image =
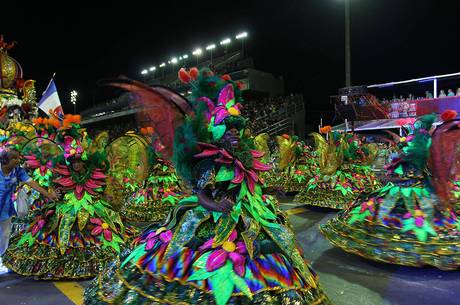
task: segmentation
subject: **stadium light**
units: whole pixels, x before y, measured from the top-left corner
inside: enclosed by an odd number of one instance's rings
[[[153,66],[149,68],[149,71],[154,71],[157,69],[155,68],[157,67]]]
[[[171,60],[172,65],[173,64],[176,64],[178,61],[179,60],[175,57],[174,56]]]
[[[146,69],[145,69],[141,71],[142,76],[143,75],[148,74],[148,70]]]
[[[243,38],[247,38],[248,34],[247,32],[242,32],[238,34],[234,37],[238,40],[241,40],[241,54],[244,58],[244,41],[245,39]]]
[[[242,32],[238,34],[234,37],[237,39],[242,39],[247,37],[248,35],[248,33],[246,32]]]
[[[198,56],[202,54],[202,49],[200,48],[196,48],[192,53],[193,55]]]
[[[182,56],[183,59],[187,59],[188,57],[188,55],[186,54]]]
[[[196,64],[198,67],[199,61],[199,57],[202,53],[202,49],[201,48],[197,48],[191,53],[196,56]]]
[[[73,90],[70,92],[71,102],[73,105],[74,110],[74,114],[76,114],[76,105],[78,93],[76,90]]]
[[[172,61],[168,60],[168,64],[171,64],[171,62]]]
[[[224,45],[224,46],[230,43],[231,43],[231,39],[230,38],[227,38],[223,39],[220,43],[220,45]]]
[[[208,50],[212,50],[216,48],[216,45],[215,44],[211,44],[207,46],[206,49],[206,50],[210,51]]]
[[[166,64],[164,62],[160,64],[159,67],[165,67]]]

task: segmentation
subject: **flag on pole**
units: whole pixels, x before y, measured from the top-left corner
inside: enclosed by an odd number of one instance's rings
[[[48,116],[56,118],[63,121],[64,115],[63,110],[60,101],[56,88],[53,78],[49,84],[42,97],[38,105],[39,109],[45,112]]]

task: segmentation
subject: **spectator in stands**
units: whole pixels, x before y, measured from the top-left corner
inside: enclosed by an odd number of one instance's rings
[[[433,97],[433,96],[430,91],[425,91],[425,98],[430,99],[434,98]]]
[[[450,96],[455,96],[455,94],[452,89],[448,89],[448,93],[447,96],[452,97]]]
[[[457,87],[456,95],[459,96],[460,96],[460,86],[458,89]]]
[[[439,96],[437,97],[443,98],[441,97],[446,97],[446,94],[444,90],[441,90]]]

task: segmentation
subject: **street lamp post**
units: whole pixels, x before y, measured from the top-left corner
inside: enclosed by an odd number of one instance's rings
[[[199,57],[202,53],[202,49],[200,48],[195,49],[192,53],[192,54],[196,56],[196,64],[198,67],[199,61]]]
[[[352,0],[344,0],[345,8],[345,65],[346,87],[350,87],[351,85],[351,56],[350,35],[350,1]]]
[[[248,34],[247,32],[242,32],[238,34],[234,37],[238,40],[241,40],[242,45],[241,48],[242,52],[241,50],[242,57],[244,57],[244,40],[247,38]]]
[[[76,114],[76,104],[78,92],[76,90],[72,90],[70,93],[71,98],[70,100],[73,105],[74,110],[74,114]]]
[[[210,56],[211,66],[213,62],[213,50],[214,48],[215,50],[216,46],[215,44],[211,44],[207,46],[206,49],[206,50],[210,52]]]

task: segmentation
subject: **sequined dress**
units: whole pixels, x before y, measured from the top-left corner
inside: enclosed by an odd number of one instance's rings
[[[134,183],[130,183],[129,179],[126,180],[125,186],[129,192],[125,199],[121,209],[121,214],[127,221],[136,222],[147,222],[151,223],[164,221],[172,207],[183,197],[182,192],[185,190],[176,174],[174,169],[169,161],[157,158],[156,163],[152,167],[148,178],[139,186]]]
[[[390,181],[382,188],[369,194],[364,194],[349,207],[334,218],[320,227],[321,231],[332,244],[344,250],[372,260],[394,264],[419,267],[429,265],[445,270],[457,269],[460,265],[460,225],[459,216],[453,205],[442,204],[432,185],[433,177],[429,174],[426,160],[417,166],[416,157],[427,153],[432,141],[426,127],[415,131],[403,152],[387,166]],[[451,186],[455,196],[455,180]]]
[[[236,202],[230,214],[210,211],[200,205],[196,194],[180,201],[170,214],[165,224],[150,227],[137,238],[135,247],[131,253],[124,255],[119,263],[115,263],[98,277],[85,292],[85,305],[106,304],[217,304],[331,304],[318,284],[318,277],[303,259],[285,215],[277,209],[274,198],[263,194],[257,171],[269,169],[256,159],[262,155],[254,150],[252,167],[246,166],[228,152],[213,145],[200,143],[203,152],[195,156],[200,160],[194,168],[195,193],[202,192],[217,202],[224,197],[230,197]]]
[[[10,241],[10,245],[3,257],[3,264],[18,274],[49,280],[54,279],[77,279],[94,277],[99,271],[101,267],[117,258],[124,244],[123,238],[124,228],[119,215],[111,209],[110,204],[102,199],[100,194],[104,185],[105,175],[101,169],[95,168],[89,170],[82,176],[75,173],[65,165],[58,165],[54,170],[59,178],[54,181],[56,185],[60,185],[66,192],[62,201],[48,203],[40,209],[36,210],[30,223]]]

